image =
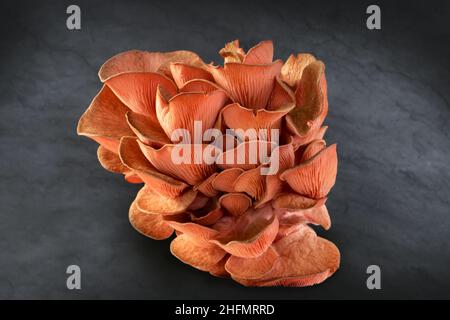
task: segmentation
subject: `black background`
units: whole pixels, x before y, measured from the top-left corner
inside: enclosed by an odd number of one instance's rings
[[[284,299],[319,298],[450,298],[450,251],[448,240],[450,233],[450,114],[449,103],[450,11],[448,1],[373,2],[381,6],[383,30],[371,31],[366,28],[366,9],[373,1],[176,1],[1,1],[0,80],[0,298],[137,298],[150,299],[223,298]],[[286,59],[290,53],[311,52],[326,63],[330,109],[326,123],[329,127],[326,138],[329,143],[337,142],[340,163],[337,182],[327,202],[333,224],[329,231],[319,233],[337,244],[342,254],[341,269],[323,284],[308,288],[245,288],[230,280],[216,278],[182,264],[168,251],[169,241],[154,241],[134,232],[128,221],[128,208],[139,188],[100,168],[96,158],[96,144],[75,134],[77,121],[101,86],[96,73],[103,62],[116,53],[131,49],[158,51],[183,49],[196,51],[207,61],[220,62],[217,52],[226,42],[238,38],[246,48],[264,39],[274,40],[276,58]],[[82,30],[70,32],[66,27],[66,7],[78,3],[82,13]],[[366,267],[372,264],[380,265],[382,274],[382,290],[371,291],[366,288]],[[82,290],[66,290],[66,266],[76,264],[82,268]]]

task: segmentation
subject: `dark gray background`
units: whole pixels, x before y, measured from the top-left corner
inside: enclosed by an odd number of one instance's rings
[[[2,1],[0,50],[0,298],[146,298],[265,298],[269,299],[330,298],[450,298],[450,209],[450,193],[449,24],[449,1],[424,1],[422,5],[411,2],[379,2],[382,12],[382,31],[368,31],[365,26],[365,10],[371,2],[275,1],[110,1]],[[308,288],[245,288],[229,280],[215,278],[182,264],[168,251],[169,241],[152,241],[135,232],[128,222],[128,208],[139,188],[100,168],[96,158],[96,143],[76,135],[77,121],[101,86],[97,76],[98,67],[110,56],[130,48],[160,51],[186,49],[198,52],[207,61],[220,61],[217,52],[226,42],[237,38],[247,47],[263,39],[274,39],[277,58],[286,59],[290,53],[311,52],[326,63],[330,105],[327,141],[337,142],[340,162],[337,182],[328,201],[333,223],[331,230],[322,234],[337,244],[342,254],[341,270],[323,284]],[[77,263],[82,269],[82,291],[70,291],[65,288],[66,266]],[[79,3],[82,11],[82,31],[69,31],[66,27],[66,6]],[[371,264],[381,265],[383,290],[369,291],[366,287],[366,267]]]

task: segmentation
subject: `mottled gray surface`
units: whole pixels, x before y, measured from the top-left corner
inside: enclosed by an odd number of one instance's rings
[[[450,232],[450,169],[449,47],[449,2],[428,1],[423,5],[382,3],[382,31],[370,31],[365,28],[365,9],[370,2],[355,4],[340,2],[264,1],[251,4],[247,1],[196,2],[166,1],[76,1],[82,8],[82,30],[70,32],[65,27],[65,8],[74,1],[12,1],[1,4],[0,79],[0,298],[255,298],[450,298],[450,251],[448,243]],[[342,268],[324,284],[309,288],[245,288],[229,280],[218,279],[184,265],[173,257],[168,250],[169,241],[152,241],[135,232],[128,223],[127,209],[139,188],[102,169],[96,159],[96,144],[76,135],[76,122],[100,87],[96,71],[105,60],[116,53],[130,49],[164,50],[187,49],[197,51],[207,60],[219,61],[217,52],[225,42],[236,38],[247,47],[262,39],[274,39],[277,57],[285,59],[291,52],[311,52],[326,62],[330,105],[327,141],[337,142],[340,161],[338,179],[327,203],[334,222],[331,230],[322,234],[337,244],[342,254]],[[82,291],[67,291],[65,269],[68,264],[79,264],[82,269]],[[372,263],[382,267],[382,291],[367,291],[365,269]]]

